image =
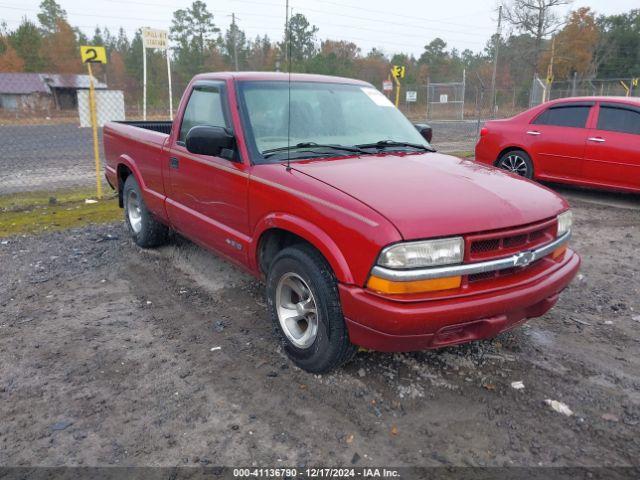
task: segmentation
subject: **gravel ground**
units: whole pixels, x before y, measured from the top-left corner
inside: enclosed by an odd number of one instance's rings
[[[418,466],[467,465],[586,466],[639,465],[640,451],[640,267],[637,257],[640,246],[639,210],[632,203],[618,207],[586,201],[578,195],[570,198],[576,217],[574,245],[584,258],[582,271],[550,313],[491,341],[435,351],[396,355],[362,352],[339,372],[323,376],[310,375],[294,367],[276,346],[260,284],[187,241],[176,238],[171,244],[156,251],[141,251],[129,241],[119,223],[31,237],[4,239],[0,245],[3,279],[0,288],[0,466],[64,465],[191,466],[222,465],[369,465]],[[570,416],[555,412],[544,400],[563,401],[574,413]],[[524,389],[514,389],[511,382],[523,382]]]

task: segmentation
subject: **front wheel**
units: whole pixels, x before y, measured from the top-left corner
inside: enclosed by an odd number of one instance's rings
[[[280,334],[285,352],[296,365],[310,373],[325,373],[341,365],[350,359],[356,351],[356,347],[350,343],[342,311],[335,277],[330,267],[320,253],[308,245],[301,244],[285,248],[277,254],[272,263],[267,276],[267,298],[271,316],[276,329]]]
[[[516,150],[505,153],[501,156],[496,163],[497,167],[519,175],[529,179],[533,179],[533,164],[528,154],[521,150]]]

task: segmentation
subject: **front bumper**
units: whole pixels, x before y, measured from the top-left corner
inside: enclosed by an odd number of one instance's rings
[[[339,285],[340,296],[351,342],[360,346],[380,351],[413,351],[458,344],[495,336],[531,318],[543,315],[555,304],[561,291],[569,284],[579,269],[580,257],[568,248],[559,267],[537,281],[511,288],[505,288],[493,292],[452,299],[443,298],[414,302],[400,302],[381,297],[359,287]]]

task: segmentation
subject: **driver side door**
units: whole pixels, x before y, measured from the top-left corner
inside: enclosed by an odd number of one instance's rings
[[[246,247],[248,243],[247,196],[248,181],[247,166],[236,152],[233,159],[192,153],[187,150],[185,140],[188,132],[192,127],[201,125],[218,126],[233,130],[227,99],[227,90],[224,81],[201,81],[195,83],[183,112],[183,117],[179,131],[172,133],[173,139],[168,154],[168,187],[167,210],[171,223],[178,231],[199,244],[212,249],[232,260],[241,263],[246,261]]]

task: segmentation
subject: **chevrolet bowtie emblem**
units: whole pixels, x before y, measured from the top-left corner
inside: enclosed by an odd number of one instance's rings
[[[514,258],[514,267],[524,267],[530,264],[534,259],[534,255],[533,251],[527,251],[516,254]]]

